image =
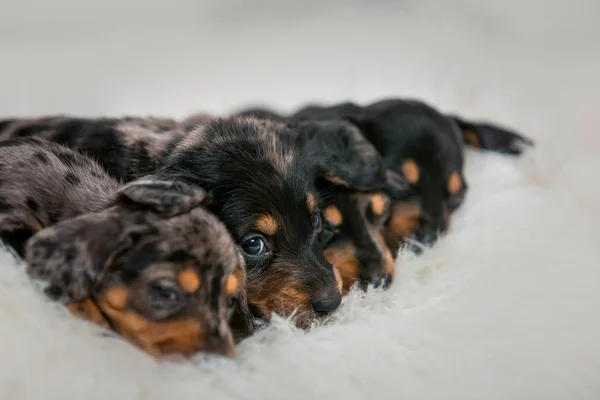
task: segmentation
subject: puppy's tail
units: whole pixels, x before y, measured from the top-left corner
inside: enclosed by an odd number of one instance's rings
[[[534,141],[512,130],[496,125],[478,121],[468,121],[453,115],[447,116],[453,123],[457,125],[459,130],[462,134],[465,144],[469,145],[473,147],[505,154],[519,155],[529,148],[534,146]]]

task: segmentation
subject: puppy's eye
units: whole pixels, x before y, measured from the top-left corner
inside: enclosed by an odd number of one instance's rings
[[[314,229],[320,229],[322,221],[321,220],[321,216],[319,212],[314,212],[311,217],[311,219],[312,225]]]
[[[153,306],[159,308],[173,308],[179,304],[182,298],[180,291],[176,283],[168,280],[158,280],[149,283],[149,288],[148,288],[151,301]]]
[[[254,256],[263,254],[266,250],[265,241],[260,237],[256,236],[247,240],[242,244],[242,248],[245,253],[249,255],[253,255]]]

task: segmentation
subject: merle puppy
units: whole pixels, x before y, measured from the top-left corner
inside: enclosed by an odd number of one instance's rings
[[[45,140],[20,138],[0,143],[0,238],[12,246],[27,262],[27,272],[33,279],[41,279],[46,285],[45,292],[49,297],[64,304],[76,315],[112,329],[153,355],[177,353],[189,356],[201,350],[231,356],[235,353],[230,321],[238,336],[248,336],[252,331],[252,321],[245,297],[243,260],[225,227],[211,213],[199,206],[205,199],[205,192],[196,187],[167,181],[140,180],[121,186],[92,160],[67,148]]]
[[[123,181],[129,181],[155,170],[162,159],[186,133],[186,129],[193,129],[193,125],[184,125],[172,119],[151,117],[97,118],[76,118],[65,116],[50,116],[38,118],[20,118],[0,120],[0,141],[22,137],[32,137],[45,138],[86,154],[98,162],[113,177]]]

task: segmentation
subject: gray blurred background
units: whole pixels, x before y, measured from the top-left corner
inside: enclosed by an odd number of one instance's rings
[[[459,111],[468,116],[484,116],[536,130],[535,118],[523,119],[524,115],[552,116],[568,130],[570,120],[600,123],[597,111],[600,67],[599,24],[600,4],[598,0],[549,1],[483,0],[346,0],[315,1],[253,0],[113,0],[93,1],[71,0],[2,0],[0,19],[0,53],[2,58],[0,80],[0,117],[61,113],[88,115],[150,114],[181,117],[196,111],[226,112],[245,105],[266,104],[284,111],[308,101],[367,101],[384,96],[420,97],[444,109]]]

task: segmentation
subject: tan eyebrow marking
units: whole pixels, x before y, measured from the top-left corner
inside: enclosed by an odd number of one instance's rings
[[[462,185],[462,181],[458,173],[458,172],[455,171],[450,175],[447,188],[449,193],[453,194],[457,193],[460,189]]]
[[[267,214],[260,216],[257,220],[254,228],[268,236],[274,236],[277,232],[278,228],[278,224],[274,216]]]
[[[323,212],[325,219],[332,225],[338,227],[336,226],[342,225],[341,224],[343,220],[342,215],[340,211],[336,206],[332,205],[326,207]]]
[[[308,193],[307,198],[307,206],[310,212],[311,213],[313,213],[315,211],[317,203],[315,195],[312,193]]]
[[[192,268],[187,268],[179,273],[178,277],[178,281],[181,286],[184,290],[184,291],[188,293],[192,293],[196,291],[200,286],[200,279],[196,272]]]
[[[404,175],[409,183],[414,184],[418,181],[420,176],[420,172],[418,167],[414,160],[406,160],[402,165],[402,171]]]

